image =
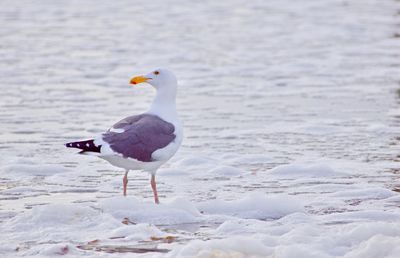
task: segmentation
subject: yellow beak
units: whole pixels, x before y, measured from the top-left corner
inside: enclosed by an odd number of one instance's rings
[[[130,80],[130,84],[137,84],[145,82],[149,79],[143,76],[137,76],[135,77]]]

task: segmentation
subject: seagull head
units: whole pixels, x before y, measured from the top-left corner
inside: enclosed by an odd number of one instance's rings
[[[145,75],[139,76],[137,76],[131,79],[130,83],[136,85],[144,82],[148,83],[158,90],[162,88],[164,88],[174,86],[176,87],[177,83],[177,80],[174,74],[170,71],[166,69],[157,69]]]

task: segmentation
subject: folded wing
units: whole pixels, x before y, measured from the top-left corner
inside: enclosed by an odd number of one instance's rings
[[[126,158],[132,158],[144,162],[149,162],[154,161],[152,158],[152,153],[157,150],[165,147],[175,140],[176,136],[174,133],[175,129],[173,124],[169,123],[154,115],[142,114],[143,115],[132,116],[125,118],[117,123],[102,136],[103,141],[109,144],[110,148],[116,153],[121,154]]]

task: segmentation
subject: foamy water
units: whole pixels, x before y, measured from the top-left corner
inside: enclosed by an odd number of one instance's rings
[[[400,257],[399,166],[399,52],[399,3],[395,1],[245,1],[163,1],[5,1],[0,10],[0,89],[0,231],[0,254],[4,256],[51,256],[55,255],[125,257],[139,256],[228,257],[237,255],[269,257]],[[180,152],[156,174],[162,206],[153,205],[148,174],[138,171],[129,173],[128,198],[122,198],[122,171],[101,160],[76,154],[62,145],[67,141],[94,137],[124,117],[145,111],[155,92],[148,86],[131,87],[128,83],[132,76],[149,72],[158,66],[174,70],[179,80],[178,109],[185,126],[185,137]]]

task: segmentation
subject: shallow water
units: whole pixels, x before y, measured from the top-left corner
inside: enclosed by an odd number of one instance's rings
[[[375,210],[397,214],[400,199],[388,201],[384,189],[399,191],[399,146],[398,129],[400,122],[399,101],[399,3],[395,1],[271,1],[247,1],[234,0],[193,2],[179,1],[114,1],[5,1],[0,11],[0,78],[0,166],[0,220],[4,223],[22,212],[29,213],[33,207],[51,204],[82,204],[93,208],[102,200],[121,194],[123,172],[101,160],[78,155],[63,146],[67,141],[96,136],[123,117],[145,111],[154,93],[149,86],[130,87],[128,79],[158,67],[167,67],[175,72],[179,80],[178,110],[185,125],[185,139],[179,153],[159,171],[158,182],[161,199],[168,200],[179,195],[194,203],[215,199],[236,200],[251,192],[296,196],[303,201],[305,212],[314,216]],[[223,222],[205,219],[186,228],[184,223],[159,226],[177,230],[189,240],[223,238],[211,231]],[[148,175],[142,172],[130,172],[128,195],[151,202],[152,198]],[[270,170],[280,164],[309,164],[317,168],[290,167],[291,173]],[[335,217],[327,220],[326,224],[357,223],[357,219],[340,219]],[[372,188],[371,193],[365,195],[348,191]]]

